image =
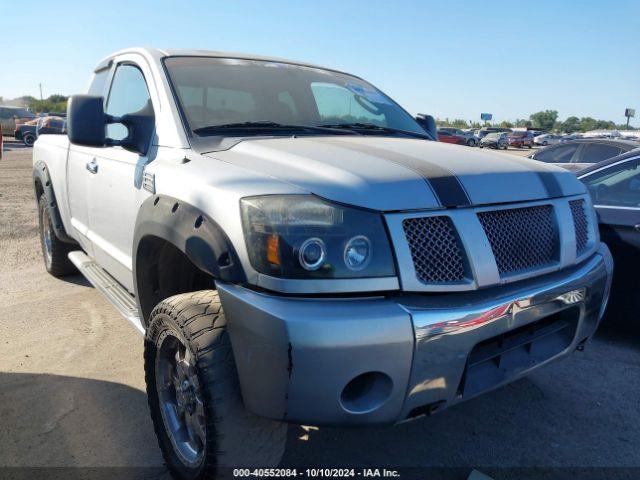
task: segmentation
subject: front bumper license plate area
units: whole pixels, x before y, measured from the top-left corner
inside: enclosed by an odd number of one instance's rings
[[[407,419],[440,410],[522,377],[539,366],[573,351],[595,332],[607,297],[611,273],[610,256],[604,248],[601,255],[596,255],[572,271],[559,272],[531,281],[524,281],[516,287],[506,285],[501,289],[480,290],[466,294],[463,307],[449,303],[451,297],[413,297],[405,300],[402,305],[411,315],[415,336],[415,346],[411,377],[403,410],[403,418]]]
[[[580,313],[579,307],[571,307],[531,323],[480,342],[471,351],[457,392],[460,397],[467,398],[477,395],[511,379],[545,361],[557,356],[570,347],[575,337]]]

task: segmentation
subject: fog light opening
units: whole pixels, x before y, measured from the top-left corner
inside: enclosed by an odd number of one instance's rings
[[[391,393],[393,384],[391,378],[387,375],[381,372],[368,372],[357,376],[350,381],[343,389],[340,400],[343,408],[350,413],[357,414],[363,414],[372,412],[382,406],[388,399]]]

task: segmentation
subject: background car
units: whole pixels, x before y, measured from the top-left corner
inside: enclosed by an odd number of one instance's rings
[[[447,143],[462,145],[466,145],[466,139],[463,135],[452,134],[449,130],[438,129],[437,133],[438,141],[442,142]]]
[[[33,145],[37,138],[37,125],[31,124],[21,124],[16,126],[14,133],[15,140],[20,140],[27,146],[33,146]]]
[[[482,127],[481,130],[484,130],[490,133],[495,132],[512,132],[512,128],[502,127],[497,127],[492,126],[488,127]]]
[[[480,148],[489,147],[499,149],[507,149],[509,144],[508,139],[508,134],[505,132],[490,132],[480,140]]]
[[[479,142],[480,139],[473,134],[475,133],[471,130],[462,130],[457,128],[451,127],[442,127],[437,131],[443,131],[448,132],[455,136],[464,137],[466,146],[476,146]]]
[[[613,158],[584,170],[578,177],[587,187],[597,212],[601,239],[609,246],[615,261],[612,291],[606,318],[617,323],[631,319],[636,319],[635,325],[626,325],[636,329],[640,327],[638,312],[640,308],[640,297],[637,285],[638,273],[640,269],[640,149]]]
[[[563,134],[560,139],[560,143],[561,143],[578,139],[582,138],[582,135],[578,134]]]
[[[545,148],[532,153],[527,157],[547,163],[553,163],[573,171],[581,170],[593,164],[598,163],[626,152],[636,149],[640,146],[637,142],[620,140],[596,139],[580,139],[563,143]]]
[[[24,124],[17,124],[14,135],[17,140],[22,140],[26,146],[32,146],[40,134],[62,134],[66,133],[66,119],[61,117],[53,116],[46,116],[28,122]]]
[[[0,122],[4,135],[13,135],[17,124],[20,124],[33,119],[37,117],[35,115],[24,108],[9,106],[0,106]]]
[[[474,131],[474,136],[478,138],[480,140],[489,133],[490,133],[489,131],[481,129],[478,129]]]
[[[523,148],[525,147],[532,148],[533,146],[534,137],[533,134],[527,131],[516,131],[507,134],[509,145],[518,148]]]
[[[542,134],[534,137],[534,144],[543,146],[552,145],[560,143],[562,136],[554,134]]]

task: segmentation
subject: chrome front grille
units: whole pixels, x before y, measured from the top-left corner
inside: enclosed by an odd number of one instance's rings
[[[463,254],[451,219],[445,216],[426,217],[405,219],[402,224],[409,246],[417,278],[424,284],[437,284],[461,282],[465,279],[465,271]]]
[[[549,205],[540,205],[529,207],[479,212],[478,217],[489,240],[498,268],[500,275],[506,275],[550,265],[558,260],[559,252],[558,232],[555,225],[553,207]]]
[[[443,211],[388,213],[385,217],[393,243],[399,270],[401,287],[404,291],[427,292],[448,292],[474,290],[500,284],[509,283],[553,272],[573,265],[597,249],[595,229],[598,225],[593,222],[588,199],[583,195],[570,198],[557,198],[505,206],[460,208]]]
[[[588,219],[585,210],[585,201],[581,199],[569,201],[569,203],[573,219],[576,239],[576,252],[579,256],[587,247],[589,239],[589,228]]]

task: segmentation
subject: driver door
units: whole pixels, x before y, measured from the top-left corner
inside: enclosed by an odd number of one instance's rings
[[[142,176],[145,165],[151,161],[155,148],[151,148],[148,154],[144,156],[119,146],[109,146],[99,150],[92,161],[89,188],[89,216],[90,236],[93,246],[95,260],[128,290],[133,292],[132,259],[133,237],[137,214],[140,206],[152,193],[142,188]],[[154,104],[146,80],[152,76],[142,62],[137,62],[137,56],[129,55],[125,58],[118,59],[105,103],[105,113],[115,116],[120,116],[138,111],[149,103]],[[120,141],[127,136],[127,128],[121,124],[108,124],[107,129],[107,138]]]

